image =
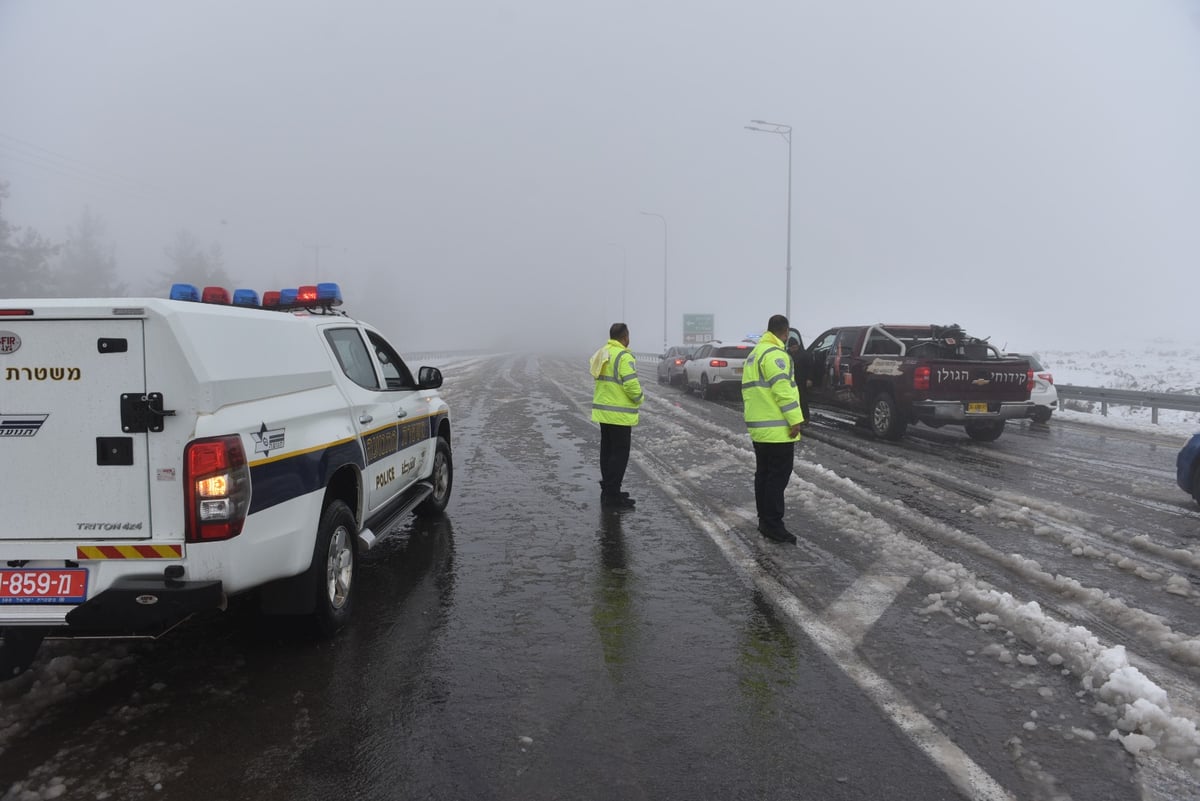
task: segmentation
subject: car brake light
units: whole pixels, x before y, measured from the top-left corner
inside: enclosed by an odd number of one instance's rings
[[[922,365],[915,368],[913,376],[913,386],[914,390],[924,390],[926,391],[930,389],[931,373],[931,367],[927,365]]]
[[[1027,392],[1032,392],[1035,387],[1034,372],[1031,368],[1027,372]]]
[[[673,363],[677,366],[684,364],[684,360],[680,358],[676,358]]]
[[[1053,378],[1052,373],[1047,372],[1043,372],[1038,374],[1038,378],[1042,379],[1048,383],[1053,384]]]
[[[726,367],[728,366],[728,362],[724,360],[720,359],[711,359],[709,365],[715,368]]]
[[[250,474],[240,436],[230,435],[211,439],[195,440],[187,445],[184,452],[185,526],[185,538],[187,542],[199,542],[229,539],[241,533],[248,510],[250,495]]]

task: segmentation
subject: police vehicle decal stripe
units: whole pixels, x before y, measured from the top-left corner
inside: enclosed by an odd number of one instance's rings
[[[362,449],[357,439],[347,439],[325,446],[290,454],[286,457],[269,459],[250,465],[251,475],[252,497],[248,513],[252,514],[325,487],[334,471],[343,465],[353,464],[361,470],[365,466]]]
[[[295,451],[290,451],[286,453],[257,460],[253,462],[252,467],[256,467],[275,462],[284,461],[299,456],[311,453],[323,452],[327,450],[341,446],[347,443],[355,443],[358,437],[349,437],[347,438],[333,441],[314,446],[306,449]]]
[[[262,459],[251,464],[251,485],[253,489],[249,515],[327,486],[333,471],[346,464],[353,464],[362,470],[369,464],[395,452],[396,446],[385,453],[371,453],[370,448],[377,447],[389,437],[402,449],[436,436],[441,421],[448,416],[442,411],[365,432],[362,437],[343,439],[304,450]],[[373,458],[367,459],[369,452]]]

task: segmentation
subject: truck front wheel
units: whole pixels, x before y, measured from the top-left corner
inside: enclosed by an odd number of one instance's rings
[[[874,396],[871,407],[871,426],[874,433],[877,437],[887,440],[899,440],[903,435],[907,426],[907,421],[901,418],[894,399],[889,392],[881,392]]]
[[[432,486],[432,493],[419,504],[414,511],[417,516],[424,517],[434,516],[443,512],[448,503],[453,483],[453,465],[451,448],[446,438],[439,436],[436,442],[433,467],[430,479]]]
[[[975,422],[965,424],[965,430],[969,437],[976,441],[986,442],[990,442],[994,441],[1000,437],[1004,430],[1005,424],[1004,419],[992,422]]]
[[[318,632],[324,636],[331,636],[344,626],[350,616],[353,599],[353,583],[356,555],[357,523],[349,508],[343,501],[334,500],[325,509],[321,517],[310,574],[315,598],[313,622]]]

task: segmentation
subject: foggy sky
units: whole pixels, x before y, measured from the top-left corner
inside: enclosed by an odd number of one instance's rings
[[[1200,25],[1190,0],[1071,0],[1003,3],[968,0],[781,0],[728,3],[639,0],[385,2],[0,0],[0,177],[11,182],[5,218],[60,240],[88,206],[105,220],[124,275],[139,288],[166,265],[163,252],[181,228],[223,247],[226,269],[240,286],[264,289],[319,279],[341,281],[351,313],[380,325],[404,350],[480,347],[591,350],[622,315],[631,326],[634,350],[657,351],[663,345],[663,223],[643,211],[666,217],[668,340],[680,341],[682,313],[713,313],[719,338],[739,339],[785,308],[788,146],[782,137],[743,129],[753,118],[793,125],[792,318],[809,340],[828,326],[879,322],[953,322],[1014,350],[1121,345],[1127,337],[1169,336],[1195,343],[1200,226]]]

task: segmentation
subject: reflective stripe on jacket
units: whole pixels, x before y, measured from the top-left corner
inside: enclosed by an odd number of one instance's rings
[[[744,406],[744,417],[751,440],[759,442],[793,442],[800,439],[799,434],[792,438],[788,428],[804,421],[798,390],[794,380],[792,360],[778,337],[768,331],[761,338],[744,363],[741,386]]]
[[[599,423],[633,426],[638,424],[638,408],[643,400],[643,393],[637,375],[635,358],[632,353],[616,340],[609,340],[606,346],[609,356],[595,381],[592,409],[592,420]]]

